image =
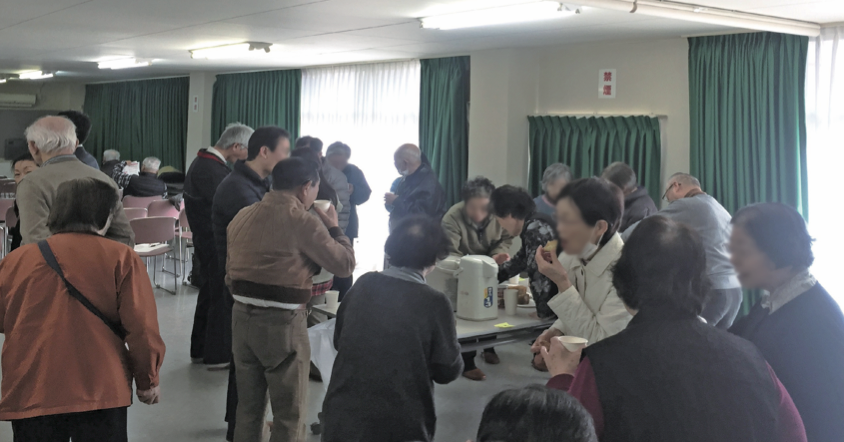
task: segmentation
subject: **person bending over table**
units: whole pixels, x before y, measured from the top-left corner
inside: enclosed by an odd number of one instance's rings
[[[810,442],[833,441],[844,441],[844,340],[844,317],[838,304],[811,274],[809,269],[813,263],[812,240],[804,220],[795,209],[781,204],[766,203],[744,207],[732,218],[733,228],[730,243],[733,264],[743,287],[750,289],[765,289],[768,293],[752,309],[749,315],[738,321],[729,331],[753,342],[780,378],[792,397],[805,425],[807,437]]]
[[[625,246],[614,270],[613,282],[626,307],[635,315],[625,330],[585,349],[586,356],[581,362],[581,350],[570,352],[556,338],[549,350],[541,349],[552,377],[548,386],[567,391],[580,400],[593,416],[598,436],[602,442],[770,442],[806,442],[806,435],[801,418],[788,393],[762,355],[750,342],[708,324],[699,317],[707,294],[706,255],[700,237],[686,225],[663,217],[650,217],[641,222]]]
[[[358,442],[433,441],[436,425],[433,392],[433,383],[446,384],[458,379],[463,369],[452,306],[446,295],[426,285],[425,278],[438,261],[448,256],[448,239],[439,221],[425,216],[406,217],[395,226],[385,245],[392,266],[382,272],[371,272],[359,278],[340,305],[336,321],[334,344],[338,352],[323,407],[323,442]]]
[[[500,265],[505,263],[510,257],[508,253],[512,245],[512,237],[495,219],[489,212],[490,195],[496,188],[489,179],[480,176],[465,183],[462,189],[463,201],[454,205],[444,216],[442,223],[449,240],[449,252],[451,256],[482,255],[490,256]],[[464,369],[463,377],[479,382],[487,377],[475,364],[476,351],[463,353]],[[500,360],[493,347],[484,350],[483,357],[488,364],[499,364]]]
[[[620,332],[627,326],[631,316],[618,296],[612,281],[612,268],[621,255],[623,243],[617,231],[623,211],[623,195],[616,186],[601,178],[589,178],[573,181],[562,190],[557,201],[557,227],[560,238],[566,245],[565,253],[559,257],[540,248],[535,250],[539,271],[554,282],[559,291],[548,303],[559,319],[554,325],[540,336],[533,346],[534,353],[539,353],[542,346],[547,348],[552,337],[567,335],[585,338],[592,344]]]

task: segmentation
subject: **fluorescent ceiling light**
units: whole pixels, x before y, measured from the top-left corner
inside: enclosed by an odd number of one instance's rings
[[[99,69],[123,69],[141,67],[147,66],[151,65],[151,61],[139,61],[134,58],[126,58],[122,59],[112,60],[100,62],[98,64]]]
[[[820,36],[820,28],[819,24],[723,9],[700,5],[670,1],[642,0],[635,2],[631,0],[576,0],[579,5],[672,19],[712,24],[731,27],[815,37]]]
[[[429,17],[420,19],[422,28],[447,30],[453,29],[528,22],[556,19],[576,14],[578,11],[574,8],[567,7],[558,2],[549,1],[536,2],[477,10],[451,14]]]
[[[253,55],[269,53],[272,43],[249,42],[200,49],[190,50],[192,58],[197,59],[203,58],[208,59],[237,58]]]
[[[45,73],[41,71],[30,71],[19,74],[19,79],[34,80],[51,78],[55,75],[52,73]]]

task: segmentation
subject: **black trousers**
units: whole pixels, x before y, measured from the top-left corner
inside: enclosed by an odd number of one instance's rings
[[[235,366],[233,355],[229,371],[225,420],[227,423],[227,441],[233,441],[234,437],[234,432],[236,424],[236,418],[238,399],[237,392]]]
[[[88,442],[128,442],[127,429],[127,407],[84,412],[43,416],[12,421],[13,434],[14,442]]]
[[[204,358],[209,307],[210,308],[212,279],[216,269],[216,251],[213,234],[209,234],[194,232],[194,240],[195,253],[200,261],[203,282],[199,291],[191,336],[191,343],[190,354],[191,358]]]
[[[225,283],[225,266],[218,259],[210,283],[210,298],[208,302],[208,308],[206,324],[206,332],[204,344],[204,363],[209,364],[217,364],[230,363],[232,356],[232,312],[233,300]]]

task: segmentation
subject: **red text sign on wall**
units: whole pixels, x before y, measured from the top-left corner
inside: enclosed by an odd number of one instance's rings
[[[608,99],[612,99],[616,97],[616,69],[601,69],[599,72],[599,98]]]

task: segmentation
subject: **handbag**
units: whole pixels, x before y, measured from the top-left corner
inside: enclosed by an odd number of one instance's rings
[[[107,317],[98,309],[77,289],[66,279],[47,241],[43,240],[38,242],[38,246],[46,262],[59,276],[62,280],[70,295],[77,300],[88,310],[104,322],[121,341],[124,341],[128,333],[119,322],[114,322]]]

